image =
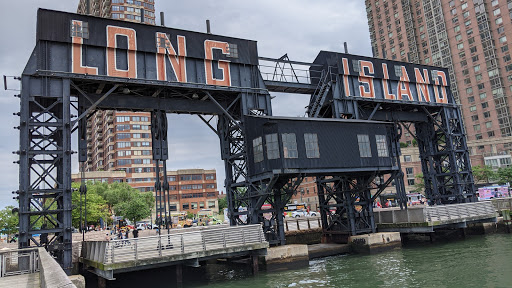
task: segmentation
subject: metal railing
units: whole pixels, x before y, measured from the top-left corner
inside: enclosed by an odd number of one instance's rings
[[[220,228],[213,226],[195,230],[175,230],[169,234],[140,238],[109,241],[87,241],[82,244],[82,258],[105,264],[110,264],[147,259],[186,254],[197,252],[204,252],[242,246],[266,242],[261,225],[256,223],[255,225],[236,226]]]
[[[285,220],[285,231],[309,230],[312,229],[318,228],[322,228],[321,222],[321,218],[319,217],[313,218],[307,217],[305,218],[297,218],[289,219]]]
[[[38,248],[28,248],[26,249],[20,249],[0,250],[0,277],[4,277],[17,275],[35,273],[40,271],[39,262],[39,255]]]
[[[490,201],[493,205],[497,212],[505,209],[510,210],[512,210],[512,197],[509,197],[505,198],[499,198],[491,199]]]
[[[440,225],[443,223],[449,223],[464,222],[468,220],[485,219],[497,217],[496,216],[495,208],[490,201],[481,201],[481,202],[446,205],[424,206],[416,206],[410,207],[406,210],[401,210],[398,208],[382,208],[374,209],[376,219],[376,223],[381,224],[414,223],[428,223],[431,225]]]
[[[495,209],[492,204],[488,201],[483,201],[481,202],[470,203],[456,204],[446,205],[432,206],[426,207],[425,211],[425,215],[428,222],[439,221],[459,220],[463,220],[468,218],[481,216],[489,218],[496,217]]]

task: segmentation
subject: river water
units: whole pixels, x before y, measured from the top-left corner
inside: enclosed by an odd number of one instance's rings
[[[260,287],[512,287],[512,234],[494,234],[483,236],[474,236],[461,240],[434,243],[424,242],[418,242],[406,245],[400,249],[373,255],[343,255],[324,258],[310,261],[309,266],[300,269],[277,272],[266,272],[262,271],[256,276],[252,276],[249,270],[242,265],[208,265],[208,268],[200,272],[186,273],[183,287],[233,288]],[[136,287],[171,287],[170,281],[157,280],[150,276],[144,279],[152,279],[157,281],[143,281],[147,284]],[[108,285],[112,287],[132,287],[125,282],[124,285]],[[169,270],[167,276],[169,280],[173,275]],[[153,276],[163,273],[154,271]]]
[[[416,243],[407,245],[401,249],[374,255],[343,255],[310,261],[309,267],[301,269],[275,273],[261,272],[257,277],[242,275],[238,278],[227,281],[221,277],[214,279],[215,283],[194,286],[211,288],[248,287],[512,287],[512,234],[495,234],[493,235],[468,237],[464,240],[457,240],[441,243]],[[227,278],[236,274],[234,270],[223,272]]]

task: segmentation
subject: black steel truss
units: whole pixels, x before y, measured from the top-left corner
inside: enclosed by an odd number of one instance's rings
[[[17,152],[20,156],[20,173],[19,177],[20,187],[18,191],[20,227],[19,248],[25,248],[33,245],[46,247],[52,253],[67,272],[72,269],[71,256],[71,209],[71,150],[70,79],[57,79],[44,77],[36,78],[23,75],[22,80],[23,87],[30,87],[34,89],[23,89],[21,94],[20,113],[20,148]],[[33,234],[41,234],[40,241],[35,238]]]

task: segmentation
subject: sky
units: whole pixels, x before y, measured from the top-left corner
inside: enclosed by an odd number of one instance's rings
[[[205,20],[210,19],[213,34],[253,40],[258,41],[258,52],[260,57],[279,58],[286,53],[292,61],[312,62],[321,50],[343,52],[343,42],[347,42],[349,53],[366,56],[371,56],[370,40],[364,0],[343,0],[339,1],[327,0],[267,0],[251,1],[229,0],[193,0],[181,1],[155,0],[156,4],[157,23],[160,23],[159,12],[165,12],[165,26],[193,31],[206,32]],[[71,12],[76,12],[79,0],[9,0],[8,9],[0,9],[0,75],[20,76],[35,45],[36,17],[37,9],[42,8]],[[220,145],[217,137],[197,116],[185,115],[169,115],[169,160],[167,164],[168,170],[193,168],[216,169],[219,191],[224,191],[224,164],[220,157]],[[12,163],[19,158],[11,152],[19,149],[19,131],[12,128],[19,125],[19,117],[12,114],[19,111],[19,98],[13,97],[20,91],[4,91],[2,82],[0,93],[0,140],[0,182],[0,208],[9,205],[17,206],[10,191],[19,190],[19,165]],[[304,107],[308,104],[309,96],[272,93],[273,116],[303,116],[305,111]],[[20,89],[18,81],[8,78],[8,89]],[[75,156],[72,165],[73,174],[78,171],[78,163]],[[72,148],[76,151],[77,135],[72,135]]]

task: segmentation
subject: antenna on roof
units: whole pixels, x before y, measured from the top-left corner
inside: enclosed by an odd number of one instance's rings
[[[164,16],[164,12],[160,12],[160,18],[161,26],[164,26],[165,28],[165,23],[164,19],[165,21],[164,17],[165,18]]]
[[[206,21],[207,34],[211,34],[210,24],[210,20],[208,18]]]

